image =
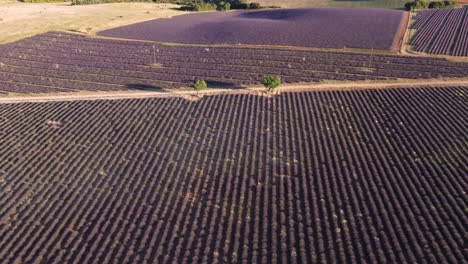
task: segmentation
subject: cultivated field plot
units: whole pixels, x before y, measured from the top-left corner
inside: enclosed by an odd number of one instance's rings
[[[464,259],[464,241],[467,200],[466,163],[467,122],[466,96],[468,87],[418,88],[337,92],[288,93],[271,98],[248,95],[212,96],[193,102],[178,98],[7,104],[0,104],[0,263],[332,263],[338,261],[342,263],[461,263]]]
[[[406,12],[397,10],[377,9],[362,9],[307,8],[303,9],[288,9],[253,11],[221,12],[198,13],[178,16],[168,19],[159,19],[116,28],[97,33],[102,36],[156,41],[192,44],[245,44],[294,46],[328,48],[354,48],[392,50],[397,42],[397,37],[403,23],[403,19]]]
[[[85,91],[152,90],[161,90],[173,88],[187,87],[196,79],[208,80],[210,85],[247,85],[258,84],[263,75],[280,75],[285,83],[308,82],[317,82],[325,80],[349,81],[364,80],[386,80],[400,78],[416,79],[446,77],[468,77],[468,63],[456,63],[441,59],[423,58],[376,54],[259,48],[205,47],[183,46],[166,46],[143,42],[88,38],[81,35],[50,32],[9,44],[0,46],[0,93],[47,93]]]
[[[294,8],[315,7],[354,8],[382,8],[401,9],[407,1],[405,0],[369,0],[365,1],[345,0],[335,1],[337,0],[290,0],[286,1],[282,0],[250,0],[247,2],[256,2],[261,3],[262,6],[280,6],[284,8]]]
[[[416,51],[434,54],[440,54],[460,56],[468,56],[468,9],[464,8],[457,9],[437,9],[421,11],[416,18],[417,20],[411,28],[418,30],[416,34],[411,41],[410,44],[414,46]]]

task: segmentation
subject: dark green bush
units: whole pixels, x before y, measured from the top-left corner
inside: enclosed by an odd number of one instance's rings
[[[429,3],[429,8],[432,9],[437,9],[454,8],[459,7],[459,4],[455,1],[434,1]]]
[[[216,10],[219,11],[225,11],[230,9],[231,7],[230,3],[228,2],[227,2],[221,1],[223,2],[219,2],[217,5],[217,6]]]
[[[405,8],[409,11],[424,9],[428,9],[429,5],[425,0],[415,0],[417,1],[408,2],[405,4]]]
[[[441,9],[452,8],[456,8],[460,6],[456,1],[433,1],[429,3],[424,0],[415,0],[417,1],[408,2],[405,4],[405,8],[410,11],[414,10],[427,9]]]
[[[260,3],[257,3],[253,2],[255,3],[250,3],[249,5],[249,9],[260,9],[261,7]]]

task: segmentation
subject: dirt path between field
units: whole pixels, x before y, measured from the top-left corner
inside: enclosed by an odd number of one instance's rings
[[[62,95],[46,96],[24,97],[8,97],[0,98],[0,103],[42,102],[59,101],[99,100],[131,99],[144,98],[167,97],[182,97],[191,100],[197,100],[198,98],[196,91],[163,91],[161,92],[123,92],[101,93],[81,95]],[[413,82],[391,83],[369,83],[327,84],[305,85],[285,85],[278,89],[279,92],[293,92],[316,91],[337,91],[377,89],[398,88],[438,87],[457,86],[468,86],[468,80],[455,80],[453,81],[423,81]],[[250,87],[242,89],[237,88],[211,89],[206,90],[199,93],[200,97],[203,96],[229,94],[247,94],[266,95],[265,88]]]

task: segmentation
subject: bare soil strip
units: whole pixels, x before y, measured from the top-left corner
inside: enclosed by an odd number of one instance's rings
[[[179,97],[186,98],[191,100],[200,96],[204,96],[226,94],[250,94],[265,95],[265,89],[257,87],[247,87],[244,89],[231,89],[227,88],[221,89],[210,89],[200,92],[198,96],[195,91],[175,91],[153,92],[125,92],[103,93],[80,95],[62,95],[46,96],[24,97],[10,97],[0,98],[0,103],[42,102],[57,101],[102,100],[130,99],[139,98],[168,97]],[[459,86],[468,86],[468,80],[440,81],[435,81],[430,81],[407,82],[395,83],[371,83],[327,84],[305,85],[286,85],[279,88],[278,92],[292,92],[315,91],[359,90],[376,89],[401,88],[436,87]]]
[[[392,51],[397,52],[402,50],[405,43],[406,35],[406,33],[410,24],[411,14],[410,12],[404,12],[398,31],[395,37],[394,42],[392,46]]]

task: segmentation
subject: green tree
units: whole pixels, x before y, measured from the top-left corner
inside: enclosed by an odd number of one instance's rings
[[[264,76],[261,81],[262,84],[266,87],[268,92],[271,92],[277,88],[281,85],[281,77],[279,76]]]
[[[231,8],[231,4],[228,2],[227,2],[221,1],[223,2],[219,2],[217,5],[217,6],[216,10],[219,11],[225,11],[230,9]]]
[[[207,89],[207,83],[203,80],[196,80],[193,84],[192,86],[195,91],[196,91],[198,97],[200,91]]]
[[[429,3],[424,0],[415,0],[417,1],[408,2],[405,4],[405,8],[409,11],[423,9],[428,9],[429,7]]]
[[[259,9],[261,8],[261,4],[259,3],[253,2],[249,4],[249,9]]]

